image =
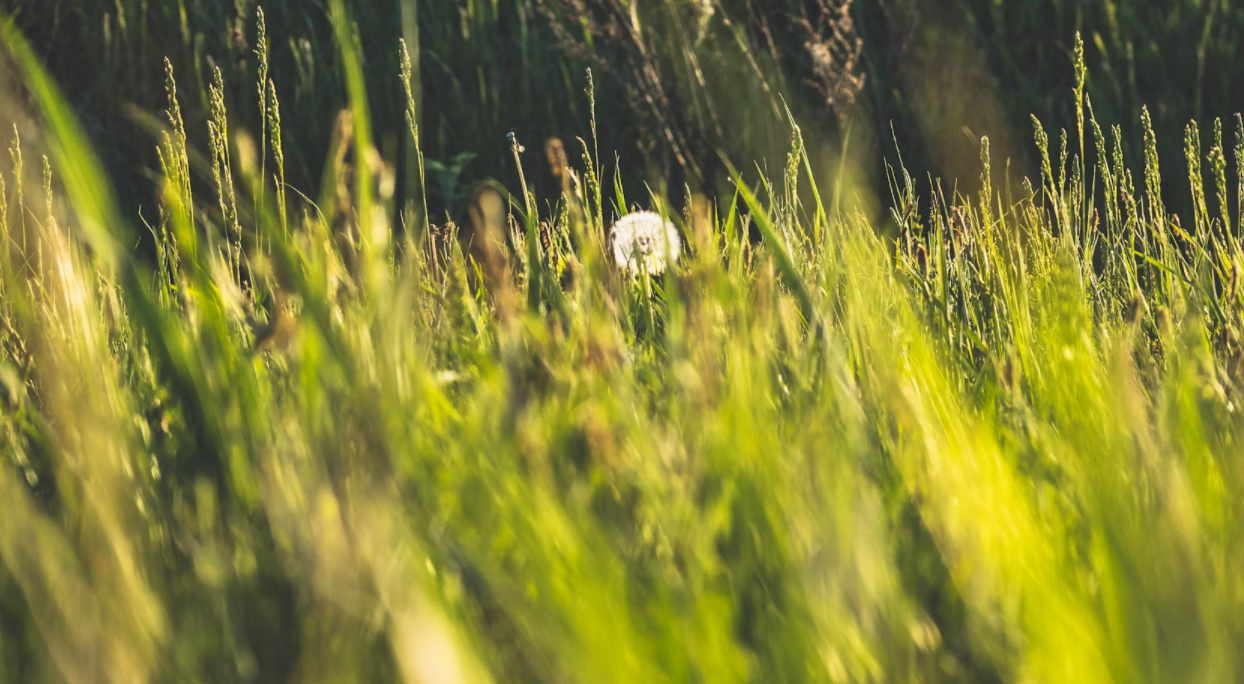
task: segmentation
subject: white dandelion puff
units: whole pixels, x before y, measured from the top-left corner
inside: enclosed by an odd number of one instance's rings
[[[681,239],[674,225],[657,214],[650,212],[635,212],[619,220],[613,227],[611,234],[612,250],[618,267],[637,275],[643,268],[651,275],[657,275],[663,272],[668,264],[677,263],[681,249]]]

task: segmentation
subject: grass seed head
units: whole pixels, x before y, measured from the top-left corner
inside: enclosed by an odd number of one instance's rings
[[[1142,292],[1138,290],[1129,301],[1127,311],[1127,321],[1129,326],[1135,326],[1140,320],[1143,314],[1145,307],[1145,300]]]

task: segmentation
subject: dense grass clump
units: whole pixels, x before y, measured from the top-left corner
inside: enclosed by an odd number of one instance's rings
[[[1162,180],[1151,128],[1142,160],[1125,160],[1117,128],[1108,136],[1091,112],[1083,60],[1075,61],[1077,127],[1054,145],[1036,124],[1040,177],[1013,187],[993,169],[988,140],[981,141],[981,193],[920,192],[903,166],[891,169],[893,240],[858,206],[844,172],[831,184],[818,176],[793,119],[789,157],[774,177],[743,177],[718,202],[693,194],[676,215],[666,197],[608,180],[596,139],[547,149],[563,192],[547,197],[488,184],[474,194],[462,228],[394,210],[395,176],[376,151],[356,42],[340,1],[331,3],[349,102],[334,129],[322,191],[314,201],[285,183],[279,86],[260,77],[264,127],[253,136],[230,127],[230,87],[219,70],[207,76],[206,132],[193,133],[175,67],[167,69],[158,215],[123,217],[84,133],[18,33],[4,32],[43,132],[43,194],[26,182],[37,156],[15,138],[0,213],[4,248],[0,266],[0,676],[6,681],[792,682],[797,681],[1231,681],[1240,677],[1244,622],[1241,402],[1240,192],[1244,123],[1230,152],[1217,121],[1203,143],[1195,123],[1186,134],[1186,167]],[[675,223],[683,242],[679,264],[619,269],[608,235],[638,203]],[[1190,178],[1193,213],[1180,220],[1163,208],[1179,177]],[[139,224],[158,246],[150,262],[131,256]],[[409,59],[394,45],[391,78],[410,79]],[[519,170],[535,158],[515,135],[508,145]],[[408,97],[410,144],[420,140],[414,96]]]

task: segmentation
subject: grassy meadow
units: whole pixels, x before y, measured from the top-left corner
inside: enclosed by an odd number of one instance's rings
[[[114,10],[69,7],[52,22],[40,4],[8,0],[0,91],[6,153],[0,183],[0,682],[402,682],[438,684],[501,682],[1227,682],[1244,680],[1244,284],[1244,118],[1226,113],[1239,11],[1222,2],[1172,2],[1168,12],[1092,1],[1078,20],[1057,2],[1046,17],[1066,49],[1015,47],[1014,89],[961,86],[933,113],[888,81],[877,10],[826,1],[772,3],[772,36],[808,25],[804,54],[780,54],[740,19],[744,3],[662,0],[645,16],[621,0],[353,3],[311,0],[324,22],[300,26],[295,3],[117,0]],[[987,55],[1032,16],[1015,4],[953,3],[967,33],[921,26],[912,55],[973,39]],[[616,262],[618,221],[649,210],[676,226],[680,260],[652,270]],[[1126,71],[1159,59],[1159,27],[1201,38],[1170,60],[1187,78]],[[79,35],[85,66],[50,48]],[[919,3],[879,3],[896,17]]]

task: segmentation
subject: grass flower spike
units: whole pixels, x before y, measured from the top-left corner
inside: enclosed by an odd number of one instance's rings
[[[615,224],[611,232],[611,240],[614,258],[618,267],[637,275],[644,268],[651,275],[661,274],[668,264],[677,263],[681,249],[681,239],[673,224],[656,213],[648,212],[637,212],[624,217]]]

